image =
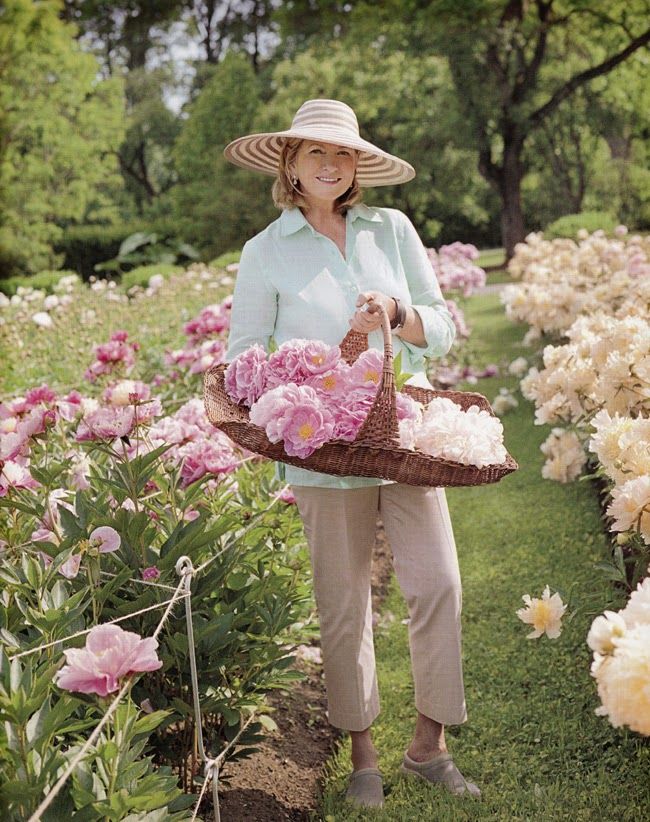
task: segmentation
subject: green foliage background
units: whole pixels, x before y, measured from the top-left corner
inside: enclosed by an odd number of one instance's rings
[[[412,218],[428,246],[460,240],[486,247],[502,245],[503,194],[486,169],[503,163],[505,133],[520,126],[570,78],[616,54],[647,27],[647,1],[552,0],[544,56],[533,84],[518,97],[512,93],[533,58],[542,28],[538,4],[483,0],[457,4],[442,0],[354,0],[317,5],[310,0],[230,5],[227,14],[208,18],[208,5],[169,0],[159,5],[127,0],[110,4],[72,0],[6,0],[0,16],[0,278],[71,266],[85,276],[133,231],[153,231],[161,221],[174,226],[176,238],[197,245],[205,261],[235,249],[279,214],[270,197],[272,177],[235,168],[221,154],[228,141],[247,132],[288,128],[296,108],[309,97],[325,96],[345,100],[358,113],[362,136],[411,161],[418,173],[409,185],[366,190],[366,203],[399,207]],[[648,45],[644,45],[610,71],[578,87],[537,127],[526,131],[521,150],[521,206],[526,231],[540,230],[563,215],[597,210],[640,231],[650,227],[650,94]],[[199,56],[179,65],[171,48],[181,33],[200,47]],[[69,255],[70,239],[84,234],[91,238],[87,254]],[[172,110],[170,93],[182,86],[186,101],[179,111]],[[494,54],[504,75],[494,74]]]

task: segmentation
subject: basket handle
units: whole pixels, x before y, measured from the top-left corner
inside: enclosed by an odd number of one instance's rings
[[[354,441],[355,444],[399,444],[399,432],[396,409],[396,392],[393,363],[393,354],[390,324],[387,312],[379,303],[369,302],[368,312],[381,314],[381,326],[384,339],[384,356],[381,381],[377,391],[376,398],[369,412]],[[359,335],[366,338],[367,348],[367,335]]]

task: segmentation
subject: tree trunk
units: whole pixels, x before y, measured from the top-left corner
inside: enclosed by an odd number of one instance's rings
[[[521,203],[521,181],[523,177],[523,171],[520,160],[521,146],[516,143],[506,144],[504,148],[504,156],[503,165],[500,170],[499,190],[501,201],[501,231],[502,241],[506,256],[506,263],[513,256],[516,243],[524,241],[526,234]]]

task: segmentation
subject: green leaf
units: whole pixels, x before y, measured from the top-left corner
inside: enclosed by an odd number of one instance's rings
[[[172,713],[168,711],[159,710],[150,714],[142,716],[136,720],[133,731],[134,735],[145,734],[149,734],[159,726]]]
[[[257,717],[257,721],[268,731],[275,731],[279,728],[276,723],[268,714],[262,714]]]
[[[127,237],[121,244],[119,249],[118,256],[123,257],[137,249],[147,244],[152,244],[156,242],[159,236],[155,233],[137,232]]]
[[[75,540],[78,540],[85,536],[84,530],[79,525],[76,518],[76,515],[63,506],[57,505],[64,533],[69,537]]]

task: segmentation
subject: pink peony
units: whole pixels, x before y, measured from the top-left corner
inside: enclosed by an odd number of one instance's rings
[[[396,413],[398,421],[401,421],[406,419],[415,420],[420,419],[422,412],[422,405],[404,393],[397,392],[396,397]]]
[[[348,383],[351,390],[362,387],[370,388],[376,393],[381,381],[384,362],[384,353],[376,349],[368,349],[362,353],[351,367],[348,376]]]
[[[266,389],[267,356],[261,345],[255,344],[239,355],[229,364],[225,372],[225,388],[232,400],[237,403],[243,402],[249,407],[255,403]]]
[[[17,433],[26,438],[32,437],[45,432],[47,428],[53,426],[56,420],[56,412],[52,409],[48,409],[42,406],[32,407],[27,416],[25,416],[19,423],[17,429]]]
[[[288,455],[306,458],[332,438],[334,427],[334,418],[327,408],[318,401],[314,402],[310,398],[306,398],[301,402],[295,405],[291,405],[283,415],[282,438],[284,445],[284,449]]]
[[[294,382],[286,385],[280,385],[265,392],[251,408],[249,418],[252,423],[266,429],[267,436],[271,442],[276,443],[281,440],[281,419],[284,412],[293,404],[299,402],[301,395],[299,388]],[[315,397],[315,392],[310,388]]]
[[[133,673],[145,672],[159,669],[163,664],[156,654],[157,640],[152,638],[143,639],[136,633],[125,631],[117,625],[97,625],[88,632],[85,649],[71,649],[64,651],[66,663],[55,675],[55,682],[60,688],[72,691],[105,696],[118,690],[122,678]]]
[[[130,405],[147,401],[150,399],[151,393],[149,386],[138,380],[134,380],[124,379],[106,388],[103,394],[103,400],[108,404],[115,407]]]
[[[338,346],[329,346],[319,340],[293,339],[280,345],[278,349],[269,356],[266,374],[267,388],[273,388],[293,382],[297,385],[301,385],[312,376],[334,370],[340,359],[340,350]]]
[[[251,408],[250,417],[251,422],[264,428],[270,441],[276,443],[282,441],[287,454],[304,458],[308,456],[332,437],[335,419],[313,389],[306,385],[298,386],[292,382],[266,392]]]
[[[116,530],[109,526],[101,526],[94,529],[89,536],[90,542],[96,546],[100,553],[104,553],[113,552],[119,549],[121,542],[120,536]]]
[[[113,439],[126,436],[132,432],[135,422],[134,407],[128,406],[123,408],[106,407],[97,409],[83,417],[78,426],[75,438],[77,442],[105,439]]]
[[[53,403],[57,398],[56,393],[45,384],[42,384],[41,386],[28,390],[25,396],[25,402],[30,408],[41,403],[48,404]]]
[[[334,410],[335,428],[333,438],[350,442],[354,440],[366,419],[375,399],[375,395],[370,391],[364,388],[358,388],[349,393],[340,404]]]
[[[5,496],[8,492],[10,488],[33,490],[41,485],[31,476],[28,466],[13,461],[7,461],[0,464],[0,497]]]
[[[337,401],[347,393],[349,378],[350,366],[341,359],[334,369],[312,376],[305,381],[305,384],[311,387],[328,403]]]
[[[74,579],[78,574],[81,561],[81,554],[72,554],[59,568],[59,572],[68,579]]]
[[[216,334],[221,334],[229,328],[230,317],[223,303],[221,305],[217,304],[204,307],[200,312],[198,316],[185,324],[183,329],[185,334],[195,343]]]
[[[135,362],[135,354],[141,346],[137,342],[131,343],[127,342],[128,335],[126,331],[118,331],[113,334],[108,342],[94,347],[94,352],[96,359],[85,372],[84,378],[93,382],[100,376],[111,373],[116,367],[120,366],[128,373],[132,368]]]
[[[470,336],[470,330],[466,323],[464,313],[455,300],[446,299],[445,302],[454,323],[458,336],[466,338]]]
[[[203,373],[213,366],[224,362],[226,347],[222,340],[205,340],[196,348],[188,352],[192,355],[192,361],[189,370],[191,374],[196,374]]]
[[[176,452],[175,456],[177,460],[182,461],[181,475],[183,488],[200,479],[206,474],[218,474],[229,473],[237,468],[239,461],[235,454],[230,441],[225,435],[216,436],[222,432],[215,432],[210,439],[197,440],[180,447]]]
[[[78,391],[74,390],[57,402],[57,409],[61,418],[68,422],[74,421],[83,411],[82,395]]]
[[[159,569],[155,566],[151,566],[141,570],[142,579],[146,581],[150,581],[158,579],[161,575]]]
[[[17,431],[4,434],[0,440],[0,460],[14,460],[18,457],[27,457],[29,454],[29,442],[28,437]]]
[[[287,504],[296,504],[296,499],[294,494],[290,487],[287,486],[280,491],[277,495],[277,499]]]

